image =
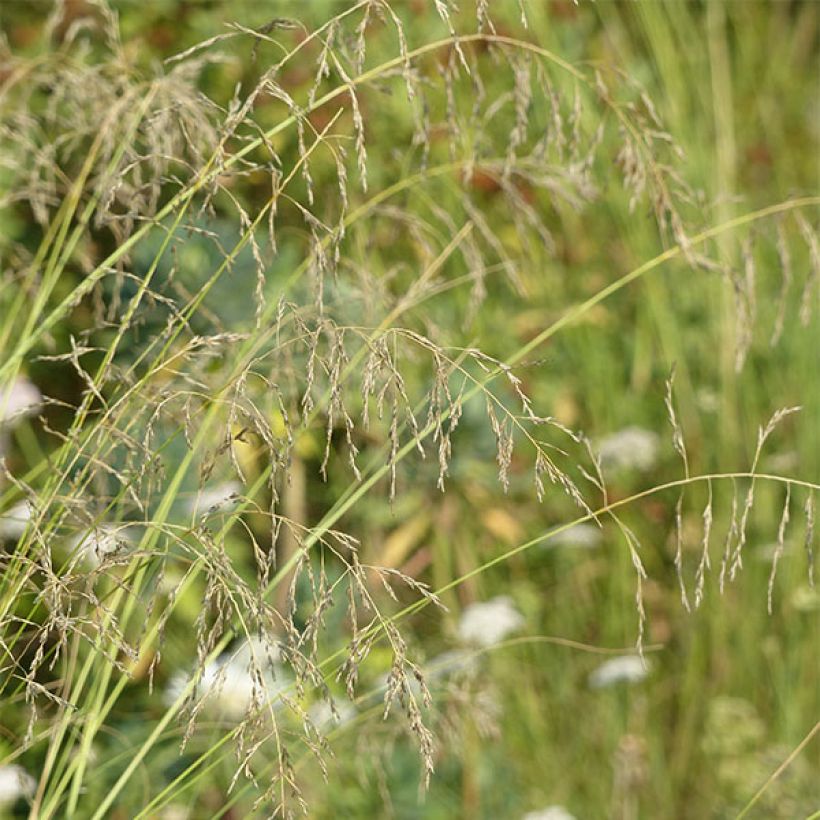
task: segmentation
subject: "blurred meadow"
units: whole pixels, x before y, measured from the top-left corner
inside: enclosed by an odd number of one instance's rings
[[[408,0],[351,2],[267,0],[0,0],[0,818],[522,818],[537,819],[820,818],[820,595],[814,581],[820,458],[819,3],[810,1]]]

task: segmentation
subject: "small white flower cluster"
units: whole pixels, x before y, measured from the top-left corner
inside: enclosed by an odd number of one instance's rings
[[[186,512],[198,517],[213,512],[228,512],[236,505],[242,486],[238,481],[228,481],[200,490],[193,499],[190,499],[186,505]]]
[[[540,810],[529,812],[521,820],[575,820],[575,816],[562,806],[558,805],[552,805]]]
[[[459,641],[469,646],[445,651],[426,662],[423,671],[425,681],[430,686],[444,683],[451,678],[461,676],[471,677],[479,670],[479,659],[475,647],[487,647],[500,642],[509,634],[524,625],[524,618],[517,610],[508,596],[500,596],[485,602],[474,603],[464,609],[457,629]],[[374,694],[383,695],[387,688],[390,673],[383,673],[377,680]],[[416,698],[422,698],[422,686],[411,676],[408,685]]]
[[[5,456],[8,444],[8,434],[11,428],[24,417],[35,412],[43,400],[42,394],[34,384],[24,377],[20,377],[12,382],[0,385],[0,460]],[[4,477],[0,473],[0,484]]]
[[[206,707],[231,720],[240,721],[247,712],[255,697],[259,697],[258,686],[252,674],[252,667],[260,669],[265,698],[273,709],[279,708],[278,697],[288,688],[290,681],[283,666],[278,661],[278,656],[271,657],[269,650],[262,642],[254,639],[250,643],[246,642],[237,650],[226,653],[216,660],[206,665],[197,685]],[[170,680],[164,694],[164,702],[169,706],[175,702],[190,682],[190,676],[183,672],[178,672]]]
[[[83,532],[73,537],[69,543],[69,548],[72,554],[76,554],[84,562],[93,567],[99,566],[105,558],[120,552],[126,552],[133,548],[134,542],[134,533],[132,527],[119,525],[105,524],[100,524],[88,532]]]
[[[172,803],[159,810],[159,820],[189,820],[191,817],[191,812],[190,807],[179,803]]]
[[[618,431],[604,438],[599,445],[599,451],[602,467],[614,472],[627,470],[648,471],[657,463],[660,447],[660,439],[656,433],[642,428],[633,426]]]
[[[36,781],[28,772],[19,765],[12,764],[0,766],[0,807],[7,806],[14,803],[21,798],[30,798],[34,793],[36,786]]]
[[[470,604],[463,612],[458,627],[458,637],[463,643],[487,647],[500,642],[508,635],[520,629],[526,623],[509,596],[499,596],[488,601]]]
[[[24,417],[35,412],[41,403],[43,398],[39,389],[26,378],[21,377],[8,384],[0,387],[0,426],[10,426]]]
[[[589,677],[589,684],[591,688],[605,688],[621,682],[628,683],[637,683],[645,679],[649,673],[648,661],[637,655],[627,655],[613,658],[607,661],[594,670]]]
[[[32,511],[30,505],[25,501],[20,501],[9,509],[0,515],[0,540],[16,541],[22,536],[25,531],[31,517]]]

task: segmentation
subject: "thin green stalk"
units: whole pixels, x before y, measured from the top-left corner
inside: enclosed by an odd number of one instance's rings
[[[588,299],[572,308],[556,321],[516,351],[504,364],[508,367],[513,366],[546,341],[612,295],[656,268],[682,254],[682,250],[678,245],[667,250],[621,277]],[[820,197],[807,197],[802,199],[790,200],[749,213],[702,232],[691,238],[690,242],[693,247],[734,228],[792,209],[820,204]],[[391,467],[383,463],[374,473],[363,480],[341,505],[334,505],[334,511],[328,514],[308,538],[304,549],[309,549],[331,526],[381,479]],[[416,448],[417,444],[433,432],[434,425],[430,424],[398,451],[396,458],[399,462]],[[464,394],[464,403],[484,389],[495,378],[503,372],[501,368],[495,368],[479,383]],[[299,552],[284,564],[271,582],[270,589],[280,582],[293,568],[300,558]],[[446,409],[442,414],[444,419],[448,418],[450,411]]]
[[[660,254],[653,259],[624,275],[589,299],[578,305],[527,343],[507,360],[506,365],[512,366],[561,329],[616,292],[662,264],[682,254],[681,247],[675,246]],[[268,586],[266,595],[291,572],[303,553],[311,548],[345,512],[355,505],[387,472],[389,465],[382,463],[377,469],[329,512],[307,537],[302,549],[283,564]],[[724,232],[783,211],[820,203],[820,197],[808,197],[798,200],[792,200],[749,213],[707,230],[691,238],[690,243],[694,246]],[[441,592],[445,592],[461,582],[533,545],[536,541],[510,551],[442,588]],[[415,448],[417,444],[432,432],[434,426],[428,425],[400,449],[396,457],[399,462]],[[497,369],[465,395],[464,402],[474,395],[502,371]],[[398,618],[414,612],[426,604],[424,600],[400,612]],[[685,480],[664,484],[660,489],[683,486]],[[603,514],[622,505],[623,501],[601,509],[598,513]],[[810,483],[789,479],[795,484],[803,486],[815,486]],[[341,650],[328,659],[328,663],[342,654]],[[709,476],[701,478],[693,477],[689,481],[706,480]],[[654,488],[636,497],[640,497],[658,490]],[[258,480],[259,484],[268,477],[263,473]],[[583,516],[576,523],[588,520],[591,516]],[[229,634],[224,640],[225,646],[231,638]],[[735,477],[747,476],[751,474],[739,473]],[[775,480],[784,480],[779,477],[766,476]],[[758,478],[763,478],[762,474],[756,474]]]
[[[435,590],[435,595],[439,596],[492,568],[523,552],[543,543],[553,537],[579,524],[590,522],[642,499],[668,490],[705,482],[745,478],[789,484],[813,490],[820,490],[820,484],[784,476],[754,472],[730,472],[695,475],[667,482],[644,490],[622,499],[605,504],[588,514],[579,517],[568,523],[510,549],[500,554]],[[401,610],[395,615],[387,619],[388,623],[394,623],[426,607],[431,601],[426,598],[422,598]],[[342,656],[348,650],[340,649],[320,664],[320,668],[324,668],[332,662]],[[383,629],[379,624],[364,632],[360,638],[365,640]],[[337,667],[334,672],[338,672],[341,667]]]
[[[587,523],[653,495],[697,483],[751,478],[798,486],[814,490],[820,490],[820,484],[778,475],[753,472],[736,472],[696,475],[664,483],[641,491],[630,496],[603,505],[596,510],[553,528],[496,556],[435,590],[432,594],[438,597],[517,555],[540,545],[580,524]],[[393,625],[427,607],[431,602],[430,598],[425,597],[403,608],[380,624],[364,631],[358,638],[365,642],[382,634],[387,624]],[[334,679],[343,666],[334,663],[348,652],[350,648],[343,648],[330,655],[319,664],[319,668],[324,671],[326,680]],[[623,650],[604,650],[574,641],[548,638],[543,641],[591,651],[618,652]],[[212,754],[214,749],[210,748],[188,767],[193,770]],[[530,636],[511,640],[505,643],[531,642],[542,638]],[[799,748],[775,774],[772,779],[797,755]],[[651,644],[642,651],[656,651],[661,647]],[[801,749],[819,728],[815,727],[811,735],[801,745]],[[140,816],[155,804],[153,800]],[[227,737],[234,735],[235,729]],[[224,738],[219,741],[220,746]]]
[[[87,204],[66,246],[66,241],[74,214],[79,206],[84,188],[110,127],[134,101],[130,98],[125,98],[110,112],[100,128],[88,152],[76,179],[46,232],[31,263],[9,312],[9,316],[25,315],[26,321],[19,335],[25,336],[31,332],[66,263],[86,228],[102,196],[103,191],[97,191]],[[104,173],[110,175],[118,165],[153,97],[153,91],[142,95],[131,122],[108,163]],[[43,268],[42,280],[37,288],[33,307],[23,312],[23,306],[34,285],[34,280]],[[4,350],[15,322],[9,321],[4,324],[0,342],[0,351]],[[50,250],[50,260],[43,265]]]
[[[192,446],[186,453],[166,491],[153,519],[155,524],[165,522],[182,483],[196,455],[210,435],[211,427],[215,421],[219,404],[216,400],[211,406]],[[82,776],[86,768],[92,740],[102,723],[109,709],[99,709],[95,712],[96,720],[86,723],[81,753],[73,756],[68,769],[77,773],[73,782],[69,805],[69,817],[76,807]],[[120,629],[124,630],[137,603],[142,582],[148,570],[146,564],[140,564],[129,595],[124,588],[119,588],[106,619],[106,624],[118,609],[120,600],[125,599],[125,609],[120,618]],[[256,219],[246,230],[237,246],[232,253],[236,255],[249,240],[250,236],[264,217],[268,207],[272,206],[272,200],[258,215]],[[94,679],[98,689],[104,692],[113,671],[111,664],[104,664],[101,673]],[[156,529],[147,529],[140,546],[143,551],[150,553],[158,536]],[[45,817],[56,809],[62,790],[63,779],[51,795]],[[210,280],[210,284],[214,283],[231,261],[228,257]],[[83,671],[88,672],[98,658],[97,653],[90,653]],[[312,152],[335,121],[334,117],[310,148]],[[50,756],[42,776],[41,784],[45,782],[54,758]],[[117,695],[128,678],[122,677],[115,688]],[[64,720],[57,734],[61,739],[68,725]],[[298,171],[299,163],[288,178],[292,179]],[[80,695],[76,691],[70,702],[76,701]],[[111,707],[116,701],[116,696],[108,699]],[[299,161],[304,162],[310,154],[309,150]],[[59,742],[52,744],[50,750],[59,748]],[[203,299],[206,291],[204,287],[198,296]],[[83,682],[88,678],[88,674],[80,676]],[[189,577],[189,583],[193,583],[195,575]],[[100,631],[100,637],[104,634],[104,626]]]
[[[609,286],[573,309],[516,352],[508,361],[508,365],[514,364],[559,330],[614,293],[663,263],[681,254],[681,249],[674,246],[648,262],[621,277]],[[385,474],[389,466],[383,465],[358,486],[341,504],[336,504],[334,508],[308,537],[303,549],[308,550],[313,544]],[[692,237],[691,244],[695,245],[723,232],[755,220],[793,208],[820,203],[820,197],[808,197],[800,200],[792,200],[742,216]],[[300,552],[283,565],[270,584],[269,590],[275,587],[300,559]],[[405,445],[396,456],[398,460],[403,459],[416,445],[415,439]],[[501,371],[497,370],[489,375],[483,384],[472,389],[465,399],[473,395]],[[418,439],[422,440],[433,431],[431,425],[420,432]],[[261,476],[258,483],[262,482],[267,477]]]
[[[772,784],[800,754],[820,730],[820,721],[818,721],[798,745],[777,768],[769,777],[746,805],[736,817],[736,820],[742,820],[755,805]],[[820,816],[819,812],[811,817]]]
[[[153,223],[148,223],[133,233],[77,286],[32,332],[21,338],[9,357],[0,367],[1,380],[45,334],[49,332],[71,307],[87,295],[103,275],[153,229]],[[297,121],[297,114],[291,114],[260,136],[250,140],[220,165],[215,165],[216,153],[191,185],[173,197],[154,217],[154,224],[160,222],[177,208],[192,198],[218,176],[270,141]],[[363,85],[405,64],[407,60],[412,60],[453,44],[452,36],[410,50],[406,55],[395,57],[351,79],[350,83],[338,86],[313,102],[303,113],[307,114],[348,93],[349,87]],[[482,42],[494,43],[535,53],[559,67],[587,86],[592,87],[592,82],[581,72],[569,63],[548,50],[514,38],[485,34],[458,36],[459,43]],[[624,116],[611,101],[606,101],[625,123],[625,127],[630,127]]]
[[[578,306],[575,310],[576,312],[571,311],[557,323],[546,330],[535,339],[515,354],[510,361],[509,364],[515,363],[521,360],[531,350],[549,338],[559,329],[583,314],[587,310],[600,302],[610,294],[643,275],[647,271],[667,260],[672,258],[675,254],[673,253],[670,257],[664,254],[648,263],[649,267],[644,266],[637,269],[598,294],[594,297]],[[306,548],[315,543],[333,524],[340,516],[344,511],[348,509],[385,474],[387,467],[382,463],[381,467],[373,473],[367,482],[345,497],[341,504],[335,505],[329,514],[320,523],[318,529],[309,537],[313,539]],[[70,811],[76,806],[77,798],[82,781],[85,764],[86,755],[81,754],[79,760],[78,769],[74,769],[79,773],[73,781],[71,794],[69,800]],[[181,217],[184,209],[190,201],[197,189],[195,188],[190,190],[190,197],[186,191],[179,195],[180,199],[176,198],[172,202],[178,200],[174,206],[164,212],[167,215],[173,213],[175,206],[180,208],[177,217],[177,222]],[[26,334],[26,340],[18,345],[13,354],[16,358],[16,364],[9,367],[15,367],[19,365],[25,354],[36,342],[36,340],[27,338],[35,334]],[[467,37],[459,38],[459,42],[468,42],[474,39],[494,41],[510,45],[521,46],[522,44],[518,41],[511,40],[511,38],[493,37],[482,35],[477,35],[474,37]],[[87,744],[85,739],[93,736],[102,724],[103,717],[98,725],[96,721],[92,721],[86,726],[90,727],[83,736],[83,740],[81,745],[81,749],[86,746],[90,749],[90,740]],[[429,44],[411,53],[413,57],[452,41],[452,37],[434,44]],[[771,209],[765,209],[757,214],[769,215],[771,213],[776,213],[778,208],[783,211],[787,210],[790,207],[798,207],[793,203],[783,203],[782,206],[775,206]],[[474,390],[470,391],[470,396],[476,395],[478,391],[485,388],[485,386],[491,379],[496,377],[502,371],[498,370],[494,373],[489,375],[486,380],[481,383],[476,385]],[[63,306],[70,303],[64,301],[50,316],[45,319],[47,321],[53,318],[52,324],[57,323],[63,314],[58,312]],[[215,401],[206,417],[206,423],[204,426],[207,430],[209,419],[211,422],[215,418],[218,406],[218,401]],[[114,694],[122,690],[119,684],[126,680],[124,676],[117,683],[108,702],[113,705],[115,698],[113,701]],[[804,204],[816,204],[820,202],[820,198],[806,198],[803,200],[797,200],[794,202]],[[281,582],[283,577],[283,570],[287,570],[287,564],[276,576],[273,580],[272,587]],[[737,220],[734,220],[724,224],[734,227],[738,225],[743,224],[743,220],[748,221],[752,220],[742,217]],[[405,455],[413,449],[416,441],[401,450],[399,458],[403,459]],[[97,700],[99,704],[100,693],[104,694],[107,689],[108,683],[107,677],[103,686],[97,689]],[[237,161],[241,156],[246,155],[252,148],[250,144],[230,161]],[[392,65],[394,68],[399,62],[398,58],[373,70],[374,73],[384,69],[384,65]],[[543,50],[536,47],[532,47],[528,44],[523,46],[529,50],[540,53],[544,56],[548,53]],[[363,79],[369,74],[374,77],[379,75],[368,72],[355,80],[352,84],[356,84],[367,81]],[[331,92],[330,99],[339,94],[347,91],[347,85]],[[219,172],[222,169],[207,169],[200,179],[205,180],[210,172]],[[419,440],[428,436],[432,429],[428,427],[419,435]],[[252,349],[255,345],[258,350],[259,339],[255,338],[249,343],[248,348]],[[154,546],[156,539],[146,537],[145,544],[147,545]],[[139,590],[142,580],[142,575],[137,575],[136,589]],[[178,482],[170,499],[175,498],[180,486]],[[567,64],[564,66],[575,75],[577,75],[577,71]],[[717,235],[708,231],[699,236],[707,238],[711,235]],[[107,663],[105,667],[109,676],[113,670]],[[143,283],[144,287],[141,293],[144,293],[148,286],[148,279]],[[317,105],[326,103],[328,95],[318,102]],[[7,365],[3,364],[0,368],[0,374],[4,373]],[[189,469],[191,463],[189,459],[185,466],[185,471],[182,475]],[[563,62],[556,59],[553,54],[549,57],[559,64]],[[136,596],[128,602],[133,607]],[[67,258],[64,254],[59,257],[54,258],[58,260]],[[163,505],[169,497],[167,493],[163,498]],[[160,355],[163,355],[169,349],[167,345]],[[262,479],[260,479],[255,486],[262,486]],[[152,744],[157,739],[152,735],[153,740],[150,739]],[[671,251],[679,252],[679,248],[675,248]],[[137,763],[131,770],[131,774],[135,770]],[[111,795],[109,802],[114,799],[114,795]],[[74,292],[79,292],[83,285]],[[289,566],[292,568],[294,562],[292,561]],[[145,230],[149,230],[150,226],[146,226]],[[149,641],[145,641],[146,645],[150,645]],[[28,345],[24,350],[21,346]],[[695,239],[694,241],[704,241],[704,239],[699,240]],[[275,133],[275,129],[268,134]],[[128,320],[130,321],[130,315],[127,315]],[[201,182],[200,187],[206,183]],[[179,333],[183,329],[180,326]],[[298,561],[298,555],[294,558]],[[128,611],[130,614],[131,610],[129,607]],[[120,325],[123,328],[127,325]],[[113,357],[113,350],[110,356]],[[294,118],[289,118],[293,122]],[[128,779],[126,776],[124,783]],[[178,471],[177,476],[181,475]],[[121,337],[119,335],[117,342]],[[64,224],[68,223],[67,219]],[[37,333],[41,333],[38,329]],[[318,535],[314,534],[318,531]],[[166,515],[168,511],[166,508]],[[126,772],[123,777],[128,773]]]

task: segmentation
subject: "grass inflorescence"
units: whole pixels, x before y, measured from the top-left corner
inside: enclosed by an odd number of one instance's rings
[[[480,799],[478,749],[503,733],[504,709],[476,670],[484,642],[477,583],[506,567],[526,590],[522,567],[584,533],[593,550],[601,536],[616,555],[609,581],[623,635],[600,626],[566,639],[532,635],[494,646],[533,653],[540,644],[601,651],[631,635],[624,661],[589,677],[591,689],[644,680],[668,637],[651,620],[675,621],[658,589],[669,583],[693,630],[733,601],[754,544],[768,528],[774,547],[758,596],[773,619],[786,588],[813,589],[817,458],[773,464],[767,447],[784,434],[811,441],[800,420],[818,409],[810,385],[761,411],[752,448],[738,440],[738,384],[785,348],[801,351],[815,338],[820,255],[814,221],[820,199],[812,190],[730,209],[686,158],[692,140],[674,106],[660,106],[625,67],[567,56],[546,46],[542,12],[477,3],[474,15],[439,0],[418,20],[415,5],[363,0],[322,19],[239,20],[150,64],[123,34],[129,8],[100,0],[43,13],[28,49],[0,43],[0,134],[3,218],[0,342],[0,562],[0,670],[10,746],[2,765],[36,761],[17,795],[33,817],[158,817],[178,800],[194,800],[197,816],[290,816],[332,804],[305,770],[321,773],[334,796],[334,766],[350,765],[391,806],[389,751],[413,741],[421,790],[433,789],[447,749],[461,753],[462,813],[513,811]],[[649,779],[645,742],[633,728],[620,734],[607,799],[590,787],[589,808],[631,818]],[[663,436],[633,425],[604,439],[617,399],[641,390]],[[498,641],[526,625],[524,592],[486,603]],[[632,373],[592,335],[617,322],[623,310]],[[669,755],[672,770],[717,753],[715,743],[695,752],[688,722],[687,741]],[[440,645],[434,622],[469,645],[428,664],[426,647]],[[602,31],[629,34],[620,12],[580,9],[565,13],[599,15]],[[719,65],[721,21],[708,11],[711,57]],[[661,445],[678,461],[678,479],[657,471]],[[451,629],[461,604],[472,604],[472,628]],[[351,760],[333,761],[334,746],[354,734]],[[479,532],[493,535],[493,551],[464,547]],[[725,456],[704,417],[727,426]],[[720,339],[721,353],[704,352],[698,336]],[[577,566],[555,566],[583,589]],[[645,308],[624,301],[639,286]],[[380,812],[362,797],[355,811]],[[777,578],[789,555],[788,583]],[[145,715],[138,728],[123,715]]]

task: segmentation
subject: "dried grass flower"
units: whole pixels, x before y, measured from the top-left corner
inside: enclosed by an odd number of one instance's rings
[[[20,501],[4,512],[0,514],[0,540],[7,540],[11,541],[19,539],[25,531],[31,518],[32,512],[30,504],[25,501]]]
[[[69,541],[69,548],[72,556],[93,567],[99,566],[107,559],[120,554],[124,554],[133,549],[135,542],[135,530],[132,526],[103,523],[93,527],[88,531],[74,535]]]
[[[293,680],[278,657],[271,658],[268,646],[254,639],[241,644],[239,648],[225,653],[215,660],[205,664],[196,680],[196,709],[205,708],[235,722],[241,722],[252,709],[277,709],[282,707],[280,696],[288,690]],[[175,702],[191,681],[191,676],[183,672],[177,672],[171,678],[164,693],[164,701],[169,705]]]
[[[591,523],[579,523],[549,538],[545,545],[547,548],[554,547],[562,547],[572,549],[595,549],[601,545],[603,537],[601,527]]]
[[[236,506],[242,486],[238,481],[225,481],[203,489],[197,492],[195,497],[189,500],[186,505],[187,511],[195,516],[199,516],[215,512],[228,512]]]
[[[44,398],[38,387],[25,377],[19,377],[4,386],[0,386],[0,427],[9,426],[27,416],[35,413]]]

